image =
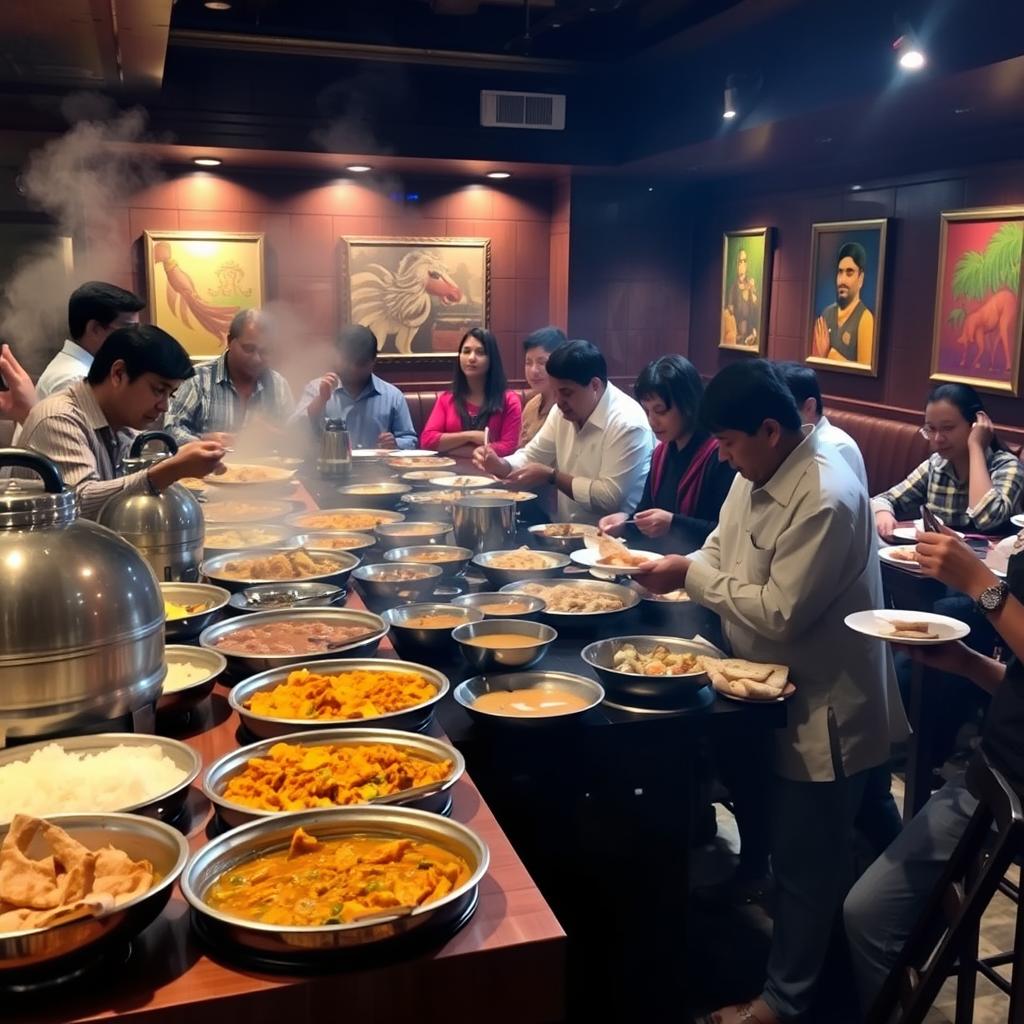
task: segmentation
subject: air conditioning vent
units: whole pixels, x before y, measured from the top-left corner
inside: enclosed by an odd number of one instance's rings
[[[556,94],[518,93],[481,90],[481,124],[488,127],[521,128],[547,130],[565,130],[565,96]]]

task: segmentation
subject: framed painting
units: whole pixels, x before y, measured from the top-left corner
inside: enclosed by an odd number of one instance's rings
[[[772,230],[769,226],[736,231],[726,232],[723,236],[722,312],[719,348],[763,355],[766,349],[772,268]]]
[[[394,358],[423,357],[453,357],[467,328],[488,325],[490,310],[490,238],[364,237],[342,237],[340,248],[341,321],[365,325],[375,334],[381,356]]]
[[[810,295],[806,361],[831,370],[875,377],[878,373],[887,227],[887,219],[812,224]]]
[[[219,355],[224,349],[231,320],[240,310],[262,307],[265,299],[264,266],[264,236],[260,233],[201,231],[144,231],[145,259],[150,321],[177,338],[195,360]]]
[[[1024,246],[1024,206],[943,212],[941,216],[939,259],[933,332],[931,380],[964,382],[983,390],[1018,395],[1024,304],[1022,300],[1022,250]]]

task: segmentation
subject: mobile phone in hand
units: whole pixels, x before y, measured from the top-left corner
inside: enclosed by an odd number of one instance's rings
[[[943,523],[927,505],[922,505],[920,509],[922,521],[926,532],[937,533],[941,533],[943,528]]]

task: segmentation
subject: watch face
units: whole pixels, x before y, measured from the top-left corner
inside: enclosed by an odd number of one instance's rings
[[[1002,603],[1007,589],[1005,584],[1001,584],[988,588],[979,596],[979,602],[984,609],[989,611],[997,609]]]

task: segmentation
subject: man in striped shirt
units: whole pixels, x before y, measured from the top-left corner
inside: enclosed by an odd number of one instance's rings
[[[262,441],[281,433],[294,407],[292,392],[284,377],[269,366],[276,353],[276,344],[265,315],[258,309],[240,311],[231,322],[227,337],[227,351],[217,359],[198,367],[193,377],[185,382],[174,397],[167,420],[167,431],[181,444],[201,438],[230,446],[245,427],[259,427]]]

